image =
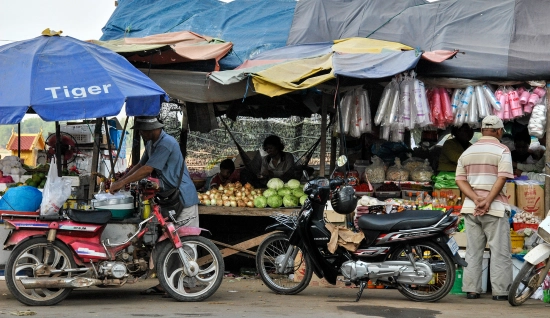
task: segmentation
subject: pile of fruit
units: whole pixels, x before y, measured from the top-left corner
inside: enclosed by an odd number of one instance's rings
[[[45,185],[47,179],[45,173],[39,172],[32,174],[31,178],[27,179],[25,182],[26,185],[34,187],[39,189],[43,189]]]
[[[298,180],[291,180],[286,184],[281,180],[277,178],[272,178],[267,182],[268,190],[256,189],[248,183],[243,185],[239,182],[233,183],[229,183],[225,186],[221,185],[216,189],[212,189],[203,193],[198,193],[200,203],[209,206],[244,207],[267,208],[265,207],[278,208],[282,206],[287,207],[295,207],[303,204],[307,197],[304,193]]]

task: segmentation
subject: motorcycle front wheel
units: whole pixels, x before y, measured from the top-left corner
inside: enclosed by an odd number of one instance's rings
[[[313,271],[310,258],[298,247],[292,247],[296,250],[292,254],[282,272],[276,270],[280,266],[291,246],[288,240],[288,236],[280,231],[269,236],[262,242],[258,248],[256,256],[256,263],[257,269],[262,280],[268,288],[277,293],[290,295],[297,294],[305,289],[308,285],[311,279]]]
[[[542,284],[548,272],[547,264],[549,260],[547,258],[546,260],[536,265],[525,262],[510,287],[508,297],[509,303],[513,306],[519,306],[529,299]]]
[[[224,271],[224,263],[223,258],[218,248],[208,239],[198,236],[187,236],[180,238],[183,246],[183,253],[189,265],[189,269],[185,267],[178,251],[172,244],[166,244],[162,246],[158,256],[157,267],[157,272],[160,283],[164,290],[173,298],[179,301],[190,302],[202,301],[208,298],[214,294],[220,286],[223,279]]]
[[[71,277],[71,273],[63,273],[60,271],[77,267],[69,248],[64,244],[58,241],[50,243],[43,237],[30,239],[15,247],[7,261],[5,277],[7,287],[17,300],[24,304],[31,306],[49,306],[54,305],[62,301],[69,295],[72,289],[68,288],[39,288],[27,289],[21,284],[21,279],[26,278],[33,278],[39,281],[41,277],[48,278],[57,278],[61,279]]]
[[[412,300],[422,302],[434,302],[439,300],[446,296],[450,291],[455,281],[456,269],[454,262],[442,247],[432,242],[427,241],[419,243],[410,246],[413,257],[416,262],[424,262],[431,266],[433,274],[433,278],[428,284],[422,285],[397,283],[399,291],[406,297]],[[405,253],[406,245],[401,245],[391,252],[391,260],[399,260],[408,261],[409,259]]]

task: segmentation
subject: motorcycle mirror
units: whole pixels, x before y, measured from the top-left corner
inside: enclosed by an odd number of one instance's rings
[[[346,156],[344,155],[342,155],[338,157],[337,162],[338,167],[340,167],[344,166],[347,162],[348,160]]]

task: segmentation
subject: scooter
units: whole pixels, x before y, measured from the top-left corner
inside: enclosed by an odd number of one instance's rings
[[[440,211],[406,211],[399,213],[377,215],[373,214],[360,216],[357,224],[365,237],[355,251],[350,251],[339,245],[335,252],[329,252],[327,244],[331,239],[331,232],[325,227],[324,210],[329,198],[336,213],[346,214],[353,212],[358,202],[349,179],[334,178],[319,178],[308,181],[304,187],[304,191],[308,196],[301,210],[294,215],[275,214],[277,222],[267,230],[277,230],[262,242],[257,251],[256,264],[261,278],[268,288],[279,294],[297,294],[307,287],[314,272],[320,278],[325,278],[328,283],[335,285],[339,274],[343,276],[342,281],[347,285],[355,284],[360,288],[355,301],[359,300],[369,280],[376,284],[395,287],[406,297],[415,301],[438,301],[449,293],[455,281],[456,264],[467,266],[463,259],[457,254],[458,246],[455,240],[448,236],[457,230],[458,220],[456,216],[451,215],[452,209],[444,213]],[[338,166],[342,166],[348,161],[344,155],[338,159]]]
[[[545,219],[539,225],[536,234],[538,237],[534,244],[537,245],[524,256],[524,263],[522,267],[513,282],[509,287],[508,300],[512,306],[519,306],[529,299],[542,284],[547,276],[550,269],[550,212]],[[550,175],[544,174],[540,174],[549,177]],[[545,164],[550,167],[549,163]]]
[[[154,203],[154,197],[158,190],[158,184],[153,178],[140,180],[138,189],[141,199],[152,201],[152,215],[140,222],[137,231],[123,242],[112,242],[108,239],[101,241],[101,235],[112,216],[109,210],[86,211],[69,209],[58,215],[47,215],[41,216],[37,213],[20,213],[12,211],[0,211],[0,217],[11,231],[4,244],[4,250],[11,250],[5,270],[7,287],[17,300],[24,304],[34,306],[47,306],[57,304],[66,298],[73,289],[93,286],[104,287],[120,287],[127,283],[133,283],[152,276],[154,267],[161,285],[168,295],[179,301],[202,301],[214,294],[222,282],[224,271],[223,257],[217,247],[209,240],[199,235],[204,229],[185,226],[191,219],[176,222],[174,210],[167,217],[163,216],[158,205]]]

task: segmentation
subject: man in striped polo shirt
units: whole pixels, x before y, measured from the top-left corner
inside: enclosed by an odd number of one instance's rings
[[[482,288],[482,264],[484,249],[487,243],[491,251],[490,268],[490,276],[493,296],[493,300],[507,300],[507,290],[512,281],[512,265],[510,253],[510,227],[509,222],[510,210],[505,192],[505,183],[508,178],[513,178],[513,169],[510,149],[499,142],[504,133],[503,121],[496,116],[492,115],[483,118],[481,131],[483,136],[463,153],[458,160],[456,172],[456,182],[460,189],[466,196],[461,212],[464,216],[467,238],[466,261],[468,265],[464,271],[462,291],[467,292],[467,299],[474,299],[479,298]]]

